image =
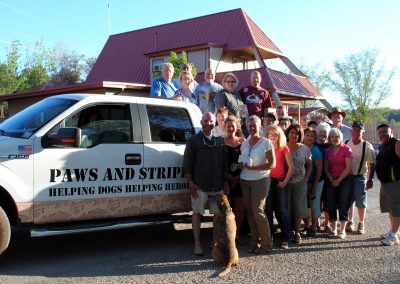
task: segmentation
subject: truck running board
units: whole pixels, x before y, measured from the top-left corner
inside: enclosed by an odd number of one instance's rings
[[[117,222],[111,223],[111,222],[92,224],[84,224],[61,227],[47,228],[39,228],[31,229],[30,232],[31,237],[42,237],[73,234],[101,231],[120,229],[148,226],[151,225],[159,225],[179,222],[183,222],[187,220],[187,216],[178,216],[181,218],[176,218],[160,220],[141,220],[127,221]]]

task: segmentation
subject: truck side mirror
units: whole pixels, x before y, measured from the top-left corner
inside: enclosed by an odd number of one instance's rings
[[[56,134],[49,134],[48,137],[48,142],[50,146],[57,147],[80,147],[81,137],[81,130],[80,128],[72,127],[66,127],[64,128],[59,128]]]

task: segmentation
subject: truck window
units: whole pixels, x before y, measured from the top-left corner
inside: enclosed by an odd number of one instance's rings
[[[0,131],[0,135],[5,136],[21,138],[26,139],[30,137],[38,130],[52,119],[70,107],[77,102],[77,100],[61,98],[48,98],[29,107],[15,115],[9,118],[1,124]]]
[[[186,109],[182,108],[166,107],[164,106],[146,105],[149,122],[152,142],[186,143],[186,140],[196,133],[188,113]]]
[[[89,148],[100,144],[109,143],[128,143],[132,141],[133,134],[131,117],[129,105],[102,105],[91,106],[76,113],[65,119],[59,124],[51,129],[48,133],[56,133],[60,127],[77,127],[81,129],[81,139],[80,148]]]

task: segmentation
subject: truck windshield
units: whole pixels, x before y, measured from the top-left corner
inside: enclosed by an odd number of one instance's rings
[[[38,130],[48,122],[59,114],[67,109],[78,101],[78,100],[62,98],[48,98],[37,103],[25,109],[4,121],[4,122],[0,124],[0,136],[7,136],[11,137],[24,138],[26,139],[30,137]]]

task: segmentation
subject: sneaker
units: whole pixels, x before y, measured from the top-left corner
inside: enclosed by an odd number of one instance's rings
[[[360,222],[359,224],[358,222],[358,227],[356,233],[359,234],[365,234],[365,224]]]
[[[289,249],[289,245],[288,242],[282,242],[281,244],[281,248],[285,250],[288,249]]]
[[[327,236],[329,238],[335,238],[337,235],[337,231],[335,230],[333,230],[329,232],[328,231]]]
[[[200,256],[204,255],[204,252],[201,246],[202,245],[195,245],[194,250],[194,254]]]
[[[379,236],[383,239],[386,239],[391,233],[391,231],[388,232],[384,234],[382,234]],[[400,240],[400,230],[397,234],[397,235]]]
[[[346,232],[344,229],[343,231],[339,233],[336,237],[336,238],[341,239],[345,239],[346,237]]]
[[[353,232],[354,230],[354,223],[352,221],[348,221],[350,222],[347,222],[346,227],[346,232]]]
[[[390,233],[387,238],[386,238],[380,241],[384,245],[391,246],[395,245],[399,245],[400,243],[399,239],[398,234],[392,233]]]

